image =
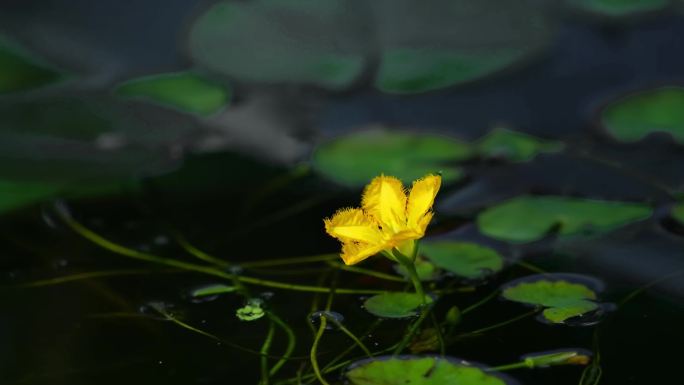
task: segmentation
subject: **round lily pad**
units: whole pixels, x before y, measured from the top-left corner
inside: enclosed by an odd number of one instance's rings
[[[683,224],[684,224],[684,203],[679,203],[673,208],[672,212],[672,216],[678,221]]]
[[[497,251],[491,248],[468,242],[446,241],[431,241],[421,243],[421,253],[425,256],[435,265],[458,276],[471,279],[479,278],[500,271],[503,267],[503,259]]]
[[[629,142],[638,141],[653,132],[662,132],[669,133],[677,142],[684,143],[684,87],[676,87],[672,86],[653,89],[629,95],[610,104],[602,111],[601,122],[604,128],[612,135],[619,140]]]
[[[393,292],[375,295],[365,300],[364,305],[365,309],[370,313],[379,317],[386,318],[403,318],[413,316],[417,314],[419,309],[423,304],[419,295],[415,293]],[[428,303],[433,302],[429,296],[425,298]]]
[[[361,73],[365,64],[365,58],[360,47],[365,38],[358,27],[361,19],[352,14],[347,3],[333,0],[300,1],[284,0],[258,0],[247,2],[224,1],[215,4],[197,19],[191,29],[189,39],[190,53],[196,63],[212,71],[246,81],[276,83],[306,83],[333,89],[343,89],[352,83]]]
[[[569,0],[569,4],[579,9],[599,15],[611,17],[621,17],[630,16],[642,13],[657,11],[667,8],[670,4],[670,0]]]
[[[229,98],[229,91],[224,87],[214,83],[196,74],[189,72],[159,74],[130,80],[119,85],[116,90],[117,94],[126,97],[133,98],[175,108],[187,112],[200,115],[209,115],[218,111],[227,105]]]
[[[552,323],[562,323],[570,318],[582,315],[596,309],[600,306],[594,302],[597,298],[596,291],[591,289],[584,279],[573,279],[571,275],[540,274],[523,278],[505,285],[502,291],[502,297],[509,300],[526,304],[544,307],[542,314],[543,318]]]
[[[466,385],[505,385],[506,383],[503,379],[481,368],[459,360],[436,357],[414,356],[387,356],[362,361],[354,364],[345,375],[352,385],[447,385],[451,384]]]
[[[0,36],[0,94],[27,90],[46,85],[61,80],[63,77],[60,72],[37,59],[17,45]]]
[[[478,140],[476,144],[477,150],[482,156],[494,158],[503,158],[515,162],[526,162],[531,160],[540,153],[551,153],[561,151],[563,147],[562,143],[555,141],[548,141],[526,134],[502,128],[496,128],[485,136]]]
[[[312,161],[316,170],[335,182],[352,187],[363,186],[375,176],[382,174],[395,176],[408,183],[429,173],[442,172],[443,183],[454,182],[461,178],[463,172],[451,163],[466,159],[472,154],[468,144],[454,139],[442,136],[376,129],[363,131],[335,139],[319,146],[313,154]]]
[[[478,216],[477,221],[480,231],[489,237],[511,242],[529,242],[541,239],[551,230],[557,228],[558,233],[562,235],[573,235],[589,230],[593,233],[607,232],[623,225],[648,218],[653,211],[648,205],[635,203],[593,200],[554,196],[519,196],[483,211]]]

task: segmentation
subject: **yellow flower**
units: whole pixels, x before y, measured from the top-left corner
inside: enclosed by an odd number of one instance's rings
[[[422,238],[433,215],[431,209],[436,195],[441,185],[441,177],[437,175],[428,175],[414,182],[407,196],[401,181],[394,177],[381,175],[375,178],[366,186],[362,198],[362,208],[348,208],[337,211],[332,217],[324,220],[326,232],[342,242],[342,258],[347,265],[353,265],[377,253],[384,252],[392,256],[392,250],[396,249],[404,255],[412,257],[415,251],[415,240]]]

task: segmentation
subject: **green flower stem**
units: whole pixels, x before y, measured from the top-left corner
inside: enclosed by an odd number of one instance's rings
[[[323,369],[324,374],[332,366],[339,362],[343,358],[350,352],[351,352],[357,344],[352,344],[330,361],[326,365]],[[370,327],[364,332],[362,336],[359,340],[362,341],[371,333],[382,323],[382,319],[376,319]]]
[[[64,222],[77,233],[87,239],[101,247],[110,251],[130,258],[163,265],[214,276],[230,280],[237,280],[243,283],[275,288],[297,291],[325,293],[329,293],[332,289],[325,287],[300,285],[261,279],[252,277],[233,274],[211,267],[170,259],[160,257],[128,248],[110,241],[87,228],[63,212],[57,211]],[[382,290],[362,290],[342,288],[336,290],[336,294],[379,294],[387,291]]]
[[[260,360],[261,376],[260,385],[268,385],[269,381],[270,373],[268,367],[268,356],[272,342],[275,330],[273,319],[270,319],[268,330],[267,334],[260,350],[261,355]]]
[[[409,274],[410,279],[418,295],[421,299],[422,304],[425,305],[426,303],[425,293],[422,284],[415,267],[415,256],[417,252],[417,246],[414,249],[414,254],[413,258],[408,257],[403,254],[395,249],[387,252],[386,257],[389,253],[391,259],[398,262],[406,269]]]

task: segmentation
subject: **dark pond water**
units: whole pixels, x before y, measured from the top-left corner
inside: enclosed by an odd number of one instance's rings
[[[681,1],[522,1],[514,5],[501,0],[412,2],[182,1],[135,3],[43,0],[0,4],[0,255],[0,384],[317,384],[316,364],[329,384],[345,383],[348,365],[367,356],[350,335],[359,338],[372,355],[450,356],[500,370],[506,382],[525,384],[630,384],[677,383],[684,335],[684,5]],[[380,173],[399,176],[406,183],[431,172],[442,172],[443,181],[422,250],[437,272],[424,285],[436,301],[418,315],[397,319],[375,317],[363,305],[377,292],[413,290],[388,259],[378,256],[346,268],[339,257],[340,244],[326,234],[322,222],[339,208],[359,206],[363,186]],[[560,297],[535,306],[511,299],[510,284],[538,280],[581,286],[583,298]],[[533,352],[572,350],[591,356],[587,363],[540,368],[502,368]],[[590,306],[557,323],[545,318],[548,308],[563,309]],[[341,317],[340,326],[327,316],[328,329],[321,328],[317,311],[330,311]],[[197,296],[195,290],[221,284],[227,293]],[[465,243],[479,247],[473,255],[447,247]],[[394,371],[390,378],[409,378],[409,373]],[[239,319],[239,308],[254,319]]]

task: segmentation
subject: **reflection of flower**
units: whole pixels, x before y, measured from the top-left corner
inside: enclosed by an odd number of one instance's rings
[[[347,265],[355,264],[375,254],[382,252],[392,259],[396,259],[395,250],[404,256],[415,257],[416,248],[415,240],[422,238],[433,214],[431,210],[435,197],[441,185],[441,177],[437,175],[428,175],[414,182],[408,197],[400,180],[389,176],[377,176],[366,187],[362,197],[362,208],[348,208],[339,210],[330,218],[324,220],[327,233],[342,241],[342,258]]]

